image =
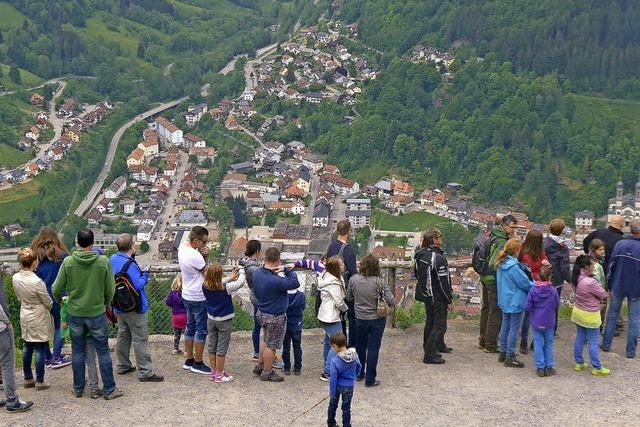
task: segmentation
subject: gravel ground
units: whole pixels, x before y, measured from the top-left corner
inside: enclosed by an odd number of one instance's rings
[[[638,399],[638,360],[625,359],[623,350],[624,340],[616,339],[612,353],[602,354],[603,361],[613,372],[610,377],[593,377],[589,371],[574,372],[572,357],[574,329],[568,321],[562,324],[555,351],[558,375],[550,378],[537,378],[531,355],[521,357],[527,365],[524,369],[506,368],[497,363],[497,356],[484,354],[477,350],[477,324],[472,321],[451,321],[446,342],[455,349],[444,366],[422,365],[421,330],[417,327],[408,331],[388,330],[385,334],[378,371],[382,386],[370,389],[357,384],[352,407],[353,424],[363,426],[386,425],[400,426],[421,425],[605,425],[636,425],[640,414]],[[32,412],[14,415],[0,412],[0,425],[36,425],[45,422],[48,426],[67,425],[211,425],[223,426],[288,425],[322,425],[326,423],[327,385],[319,380],[321,361],[321,331],[306,331],[303,340],[304,358],[302,375],[286,377],[284,384],[262,383],[251,375],[250,340],[246,333],[234,334],[226,368],[237,380],[230,384],[214,384],[206,377],[181,370],[182,357],[170,354],[171,344],[166,337],[155,337],[151,347],[157,372],[165,375],[165,382],[160,384],[140,383],[135,375],[116,376],[118,387],[124,391],[125,397],[112,401],[92,400],[87,396],[79,400],[71,395],[71,368],[46,372],[51,388],[45,391],[19,389],[21,398],[35,401]]]

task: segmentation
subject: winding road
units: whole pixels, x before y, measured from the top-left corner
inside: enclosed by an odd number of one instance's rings
[[[129,128],[137,123],[163,111],[174,107],[190,97],[186,96],[179,99],[162,104],[137,116],[118,129],[112,138],[108,151],[105,162],[96,182],[91,189],[86,197],[77,208],[74,213],[77,217],[82,217],[87,210],[92,206],[94,201],[100,192],[109,173],[111,168],[118,145],[125,131]]]

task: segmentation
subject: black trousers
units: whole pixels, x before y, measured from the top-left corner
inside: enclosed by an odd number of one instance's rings
[[[447,328],[447,318],[448,314],[447,309],[447,303],[437,299],[433,301],[425,303],[426,317],[423,340],[424,357],[428,359],[434,358],[439,350],[445,347],[444,338]]]

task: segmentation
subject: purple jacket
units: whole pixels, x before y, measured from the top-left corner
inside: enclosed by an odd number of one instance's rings
[[[542,330],[554,329],[556,322],[556,312],[560,302],[558,293],[550,282],[536,282],[536,285],[529,290],[524,306],[524,310],[530,313],[530,324],[533,329]]]
[[[172,315],[186,314],[186,310],[183,304],[181,295],[181,291],[176,291],[170,290],[167,296],[164,301],[166,305],[170,307],[172,311]]]

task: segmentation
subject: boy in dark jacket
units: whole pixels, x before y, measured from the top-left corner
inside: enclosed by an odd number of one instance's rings
[[[351,427],[351,402],[353,395],[355,380],[361,369],[361,364],[355,349],[346,347],[346,338],[343,333],[338,332],[331,336],[331,345],[336,354],[331,363],[329,387],[330,387],[330,398],[328,410],[328,418],[327,423],[329,427],[336,426],[336,414],[339,401],[342,397],[342,415],[343,427]]]
[[[553,353],[553,331],[556,325],[556,313],[559,306],[559,295],[552,286],[551,281],[551,267],[547,265],[542,265],[540,272],[540,281],[535,282],[535,286],[530,289],[524,307],[525,311],[530,312],[530,323],[533,331],[534,349],[534,355],[538,377],[550,376],[555,375]]]
[[[293,369],[294,375],[300,375],[301,370],[302,358],[301,338],[303,313],[306,306],[305,294],[297,290],[288,290],[289,304],[287,311],[287,326],[282,348],[282,357],[284,364],[284,374],[289,375],[291,370],[290,349],[293,345],[294,364]]]
[[[552,283],[558,294],[560,296],[563,288],[564,282],[571,282],[571,273],[569,249],[564,242],[564,238],[561,236],[565,227],[565,221],[559,218],[551,220],[549,227],[550,234],[544,239],[544,250],[551,265],[552,269]],[[557,327],[558,313],[556,310],[556,322],[554,330],[554,335],[557,331]]]

